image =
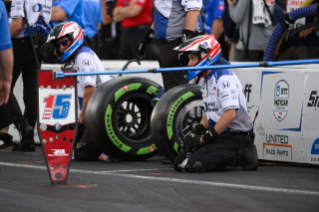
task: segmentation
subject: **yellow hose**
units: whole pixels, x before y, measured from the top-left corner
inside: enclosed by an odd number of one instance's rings
[[[276,50],[274,55],[274,59],[275,58],[283,41],[288,31],[289,30],[285,30],[285,31],[280,40],[278,44],[277,45]],[[300,8],[305,7],[310,5],[314,0],[307,0],[301,4],[298,8]]]

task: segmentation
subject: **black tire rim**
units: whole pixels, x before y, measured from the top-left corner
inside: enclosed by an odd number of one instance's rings
[[[178,140],[180,141],[184,140],[185,136],[192,132],[195,126],[199,124],[204,114],[203,100],[196,100],[189,103],[182,108],[178,114],[176,121],[176,129]]]
[[[116,109],[115,114],[115,124],[119,132],[122,136],[127,138],[130,142],[138,144],[143,143],[147,141],[151,138],[150,125],[150,119],[153,108],[151,104],[151,100],[142,96],[133,95],[135,96],[130,96],[122,100],[119,105]]]

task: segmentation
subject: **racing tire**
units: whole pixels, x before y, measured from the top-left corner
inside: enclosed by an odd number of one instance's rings
[[[114,159],[127,160],[131,161],[138,160],[144,160],[153,156],[157,153],[155,145],[151,136],[150,125],[150,120],[153,108],[151,100],[156,97],[161,86],[150,80],[138,77],[121,77],[105,82],[102,86],[98,87],[89,100],[85,117],[87,127],[91,133],[93,140],[101,148],[102,152]]]
[[[197,124],[199,124],[204,114],[204,108],[202,98],[201,88],[199,85],[189,84],[184,84],[171,89],[162,96],[155,106],[151,118],[151,131],[154,142],[159,152],[169,160],[173,162],[175,158],[182,150],[181,144],[185,136],[192,131]]]

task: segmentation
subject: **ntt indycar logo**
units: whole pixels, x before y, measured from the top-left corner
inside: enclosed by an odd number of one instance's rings
[[[276,109],[272,111],[276,119],[280,122],[286,118],[288,110],[285,110],[288,105],[289,93],[289,85],[285,80],[281,80],[275,85],[274,96],[274,104]]]

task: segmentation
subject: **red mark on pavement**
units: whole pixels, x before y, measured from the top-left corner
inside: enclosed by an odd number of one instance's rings
[[[176,173],[174,172],[166,172],[164,173],[151,173],[149,174],[158,175],[165,174]]]
[[[59,188],[64,187],[71,187],[86,188],[90,188],[94,186],[97,186],[97,184],[94,184],[90,185],[77,185],[63,186],[55,186],[57,187],[61,187]]]
[[[36,163],[41,163],[45,161],[19,161],[19,163],[29,164]]]

